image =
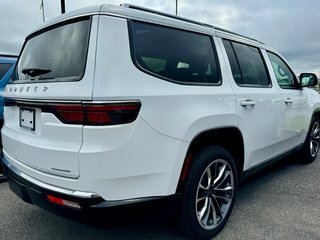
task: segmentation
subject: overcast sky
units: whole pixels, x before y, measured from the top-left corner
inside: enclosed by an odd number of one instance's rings
[[[314,0],[225,0],[178,0],[179,5],[178,14],[184,17],[190,18],[228,29],[257,39],[277,49],[289,62],[296,73],[305,72],[314,72],[320,76],[320,0]],[[40,9],[41,0],[0,0],[0,53],[5,53],[18,54],[23,43],[25,36],[35,28],[42,23],[42,12]],[[139,5],[170,13],[175,14],[175,0],[65,0],[67,12],[83,7],[95,4],[109,3],[118,5],[123,2]],[[44,0],[45,16],[46,20],[52,19],[60,14],[60,0]]]

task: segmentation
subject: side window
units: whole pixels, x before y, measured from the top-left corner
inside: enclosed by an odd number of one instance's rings
[[[272,65],[277,81],[281,88],[296,88],[297,84],[296,78],[294,74],[287,65],[281,58],[274,54],[270,52],[267,52],[267,53]]]
[[[217,59],[210,36],[181,30],[152,24],[144,23],[136,21],[132,21],[132,26],[131,39],[133,60],[138,68],[150,74],[163,79],[177,83],[190,84],[200,84],[217,85],[221,83],[217,63]]]
[[[1,63],[0,64],[0,81],[6,73],[12,65],[13,64]]]
[[[230,64],[234,79],[237,84],[243,84],[244,81],[243,81],[240,69],[237,58],[234,52],[232,45],[230,41],[224,40],[224,44],[228,57]]]
[[[271,85],[267,70],[260,51],[259,48],[240,43],[234,42],[227,40],[223,40],[224,44],[228,57],[235,82],[240,86],[249,86],[270,87]]]

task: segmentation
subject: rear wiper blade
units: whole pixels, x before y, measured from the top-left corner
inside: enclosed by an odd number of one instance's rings
[[[52,71],[50,69],[34,68],[26,68],[22,70],[22,73],[31,77],[39,76],[50,72]]]

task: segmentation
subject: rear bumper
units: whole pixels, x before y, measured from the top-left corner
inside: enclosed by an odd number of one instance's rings
[[[138,206],[150,206],[156,204],[157,206],[161,205],[162,213],[164,206],[166,209],[170,208],[171,214],[173,209],[177,209],[177,206],[179,195],[174,195],[163,197],[155,197],[113,201],[106,201],[95,193],[81,192],[58,188],[55,186],[51,186],[41,182],[21,172],[7,161],[4,157],[3,160],[4,169],[7,177],[10,189],[20,198],[25,202],[36,205],[51,212],[71,218],[87,220],[92,219],[87,217],[91,216],[95,216],[110,210],[129,207],[133,209],[139,209]],[[63,199],[72,202],[78,203],[81,208],[75,208],[56,204],[49,201],[48,195]]]
[[[18,169],[11,168],[9,167],[13,167],[3,158],[3,162],[4,168],[8,181],[10,189],[20,198],[24,201],[28,203],[36,205],[51,212],[72,217],[80,217],[83,213],[88,211],[91,207],[103,202],[103,198],[96,196],[93,198],[75,197],[77,196],[65,194],[61,192],[51,190],[46,187],[41,186],[34,183],[30,179],[26,179],[27,176],[15,171]],[[81,208],[79,209],[67,207],[56,204],[49,201],[48,195],[64,199],[69,201],[78,203]],[[56,188],[52,185],[53,189]]]

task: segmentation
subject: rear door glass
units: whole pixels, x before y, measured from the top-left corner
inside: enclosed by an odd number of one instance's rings
[[[225,48],[227,53],[231,68],[235,82],[240,86],[266,87],[271,87],[271,82],[267,70],[266,66],[259,48],[245,44],[240,43],[227,40],[223,40]]]

